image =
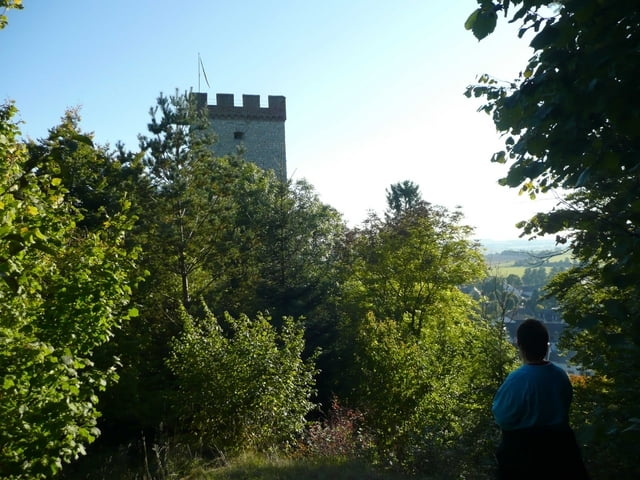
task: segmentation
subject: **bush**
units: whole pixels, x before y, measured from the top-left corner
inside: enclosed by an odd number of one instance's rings
[[[282,329],[278,331],[271,325],[269,317],[258,315],[254,321],[242,314],[236,319],[226,313],[223,327],[208,309],[202,319],[195,319],[183,310],[184,332],[172,341],[172,350],[167,364],[177,378],[179,389],[173,401],[181,422],[181,428],[198,444],[226,454],[246,449],[263,450],[289,445],[305,426],[305,416],[313,407],[310,397],[314,393],[315,357],[303,361],[302,354],[304,348],[303,329],[290,318],[284,318]]]
[[[309,422],[298,445],[297,455],[309,458],[346,458],[353,459],[366,456],[373,445],[373,439],[364,430],[364,415],[357,410],[344,407],[339,404],[338,399],[334,397],[331,403],[331,409],[323,420]]]
[[[492,329],[481,323],[463,319],[449,318],[431,319],[417,336],[406,329],[406,321],[378,320],[371,313],[360,326],[355,343],[354,367],[357,371],[359,380],[354,386],[352,397],[365,415],[366,425],[374,434],[380,460],[386,464],[398,466],[406,471],[430,473],[450,471],[453,476],[472,471],[477,473],[478,465],[491,458],[489,447],[492,440],[493,424],[490,411],[491,397],[497,386],[495,367],[489,357],[493,345],[503,341]]]

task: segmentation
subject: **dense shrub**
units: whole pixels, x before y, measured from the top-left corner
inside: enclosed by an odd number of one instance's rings
[[[375,437],[381,462],[402,466],[406,470],[425,472],[442,472],[452,469],[451,473],[457,475],[476,468],[477,459],[491,456],[488,452],[491,446],[493,424],[489,408],[492,395],[497,385],[496,367],[490,357],[493,345],[504,342],[502,337],[486,325],[465,319],[448,318],[436,319],[426,322],[420,335],[414,335],[406,325],[407,321],[380,320],[371,315],[361,325],[356,338],[355,363],[360,379],[354,386],[352,400],[365,413],[367,426],[371,429]]]
[[[304,427],[306,414],[314,407],[310,398],[313,393],[314,357],[303,361],[302,354],[304,348],[303,329],[290,318],[284,318],[282,329],[278,331],[271,325],[269,317],[258,315],[253,321],[244,315],[234,318],[227,314],[221,323],[208,310],[203,318],[196,319],[183,311],[184,332],[173,340],[168,365],[177,378],[179,389],[175,398],[175,408],[181,420],[181,426],[192,440],[202,446],[226,453],[230,453],[244,449],[266,450],[289,444]]]

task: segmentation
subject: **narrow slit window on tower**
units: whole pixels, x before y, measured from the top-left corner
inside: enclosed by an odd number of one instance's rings
[[[242,131],[235,131],[234,134],[234,139],[239,140],[240,140],[244,139],[244,132]]]

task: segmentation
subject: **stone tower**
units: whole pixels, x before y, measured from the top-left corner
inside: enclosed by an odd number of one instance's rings
[[[218,139],[213,149],[217,155],[223,155],[235,153],[238,147],[244,148],[244,158],[256,164],[266,170],[273,170],[278,178],[284,182],[287,178],[285,140],[286,101],[284,96],[268,96],[268,107],[260,107],[260,95],[242,95],[242,106],[234,106],[234,94],[216,94],[216,105],[208,105],[207,93],[195,93],[197,104],[203,107],[206,106],[211,127]]]

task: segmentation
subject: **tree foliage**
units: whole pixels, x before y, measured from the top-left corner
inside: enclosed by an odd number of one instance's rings
[[[350,301],[356,315],[363,316],[368,311],[373,311],[377,317],[401,319],[406,314],[414,331],[418,333],[429,318],[438,318],[454,305],[464,305],[468,298],[457,287],[478,279],[484,272],[484,261],[477,244],[469,238],[472,228],[461,224],[462,215],[459,211],[451,212],[443,207],[431,205],[425,202],[417,202],[413,208],[402,210],[396,215],[388,215],[384,222],[375,215],[370,216],[363,229],[354,236],[352,244],[353,254],[350,279],[346,288],[346,297]]]
[[[496,373],[503,367],[504,359],[492,356],[491,352],[506,349],[508,345],[499,330],[487,323],[465,317],[464,313],[452,309],[449,313],[426,324],[418,334],[408,329],[409,319],[376,319],[372,313],[359,325],[354,344],[354,367],[359,381],[354,382],[350,398],[365,415],[367,425],[374,434],[381,457],[386,461],[397,462],[409,470],[429,471],[444,475],[458,476],[470,471],[479,476],[477,457],[484,457],[492,447],[491,432],[495,432],[488,410],[492,396],[501,379]],[[451,455],[456,451],[464,453],[453,462]]]
[[[221,323],[209,312],[202,318],[193,318],[183,311],[184,328],[182,333],[173,340],[168,364],[178,380],[179,387],[174,406],[180,414],[182,430],[197,438],[201,445],[225,452],[235,452],[248,448],[267,450],[290,443],[304,426],[307,413],[313,408],[310,398],[313,391],[314,358],[302,359],[304,344],[303,329],[290,318],[286,319],[280,332],[272,326],[268,317],[261,316],[251,319],[245,315],[234,318],[227,314]]]
[[[97,436],[97,395],[115,376],[115,361],[103,368],[95,366],[93,356],[94,349],[108,341],[124,320],[138,312],[127,309],[131,291],[135,252],[124,249],[125,232],[131,227],[131,220],[120,213],[108,218],[96,232],[80,231],[76,226],[83,218],[67,197],[67,189],[56,174],[67,156],[48,155],[29,158],[26,146],[17,140],[19,132],[12,118],[16,110],[11,104],[0,108],[0,212],[2,218],[0,232],[0,345],[0,373],[3,377],[0,389],[0,475],[4,478],[46,478],[58,472],[63,464],[77,457]],[[69,142],[80,142],[91,148],[90,138],[79,136],[65,138]]]
[[[604,348],[596,354],[579,354],[582,365],[601,375],[611,376],[614,386],[605,395],[604,390],[592,421],[611,436],[601,444],[614,445],[615,455],[624,456],[627,471],[637,476],[636,462],[624,447],[638,442],[638,384],[631,373],[639,367],[640,330],[636,327],[640,300],[640,233],[640,190],[638,182],[638,157],[640,150],[640,110],[637,106],[640,90],[638,79],[640,60],[640,12],[635,1],[600,2],[571,0],[555,3],[530,0],[502,1],[481,0],[466,24],[479,39],[492,32],[499,11],[520,25],[520,37],[531,34],[530,44],[534,53],[520,75],[513,82],[502,84],[486,74],[466,91],[468,96],[484,97],[486,102],[480,109],[491,114],[497,129],[505,135],[505,149],[495,154],[491,160],[510,164],[508,173],[501,183],[533,195],[556,188],[567,192],[563,200],[550,212],[538,214],[520,224],[524,235],[556,235],[557,242],[568,245],[579,264],[552,284],[551,291],[562,303],[565,319],[574,329],[573,341],[567,340],[573,347],[586,347],[585,337]]]
[[[217,157],[213,154],[215,136],[187,93],[167,97],[161,95],[151,112],[150,135],[139,137],[146,170],[130,191],[139,201],[140,214],[135,238],[142,249],[140,264],[149,274],[149,280],[136,292],[135,299],[141,309],[141,315],[120,334],[110,348],[121,353],[123,365],[120,383],[107,394],[109,429],[116,437],[136,435],[139,430],[154,431],[160,424],[170,428],[176,423],[168,402],[172,390],[176,388],[175,379],[165,364],[171,338],[180,335],[183,324],[180,311],[182,307],[197,318],[203,315],[202,304],[224,323],[227,312],[232,318],[269,316],[276,327],[281,325],[284,317],[305,317],[305,325],[323,325],[329,315],[331,297],[336,295],[335,246],[341,239],[344,226],[340,216],[335,210],[320,202],[312,186],[305,181],[281,182],[274,175],[237,155]],[[307,354],[324,342],[319,333],[307,345]]]
[[[120,147],[114,152],[106,146],[94,145],[90,135],[83,133],[80,128],[80,115],[78,109],[68,109],[59,124],[50,129],[46,138],[27,143],[31,162],[38,162],[41,173],[46,168],[54,168],[49,174],[59,177],[66,189],[66,197],[82,217],[78,220],[77,227],[91,231],[99,230],[108,219],[123,212],[125,204],[127,216],[137,219],[141,209],[141,201],[136,195],[138,191],[142,191],[146,183],[143,174],[143,167],[140,156],[125,155]],[[47,158],[55,159],[55,163],[47,162]]]
[[[477,304],[459,288],[480,278],[486,270],[478,244],[469,238],[472,229],[462,224],[462,213],[426,203],[413,182],[404,182],[387,191],[389,207],[384,220],[372,214],[361,229],[351,232],[349,246],[349,276],[343,289],[345,318],[341,326],[337,354],[345,363],[338,390],[356,408],[365,413],[366,424],[374,433],[381,456],[387,461],[398,462],[409,469],[446,471],[449,462],[445,455],[458,447],[467,451],[469,461],[488,445],[479,438],[486,437],[486,429],[490,427],[490,417],[487,413],[493,386],[498,387],[504,356],[492,358],[490,353],[505,348],[502,333],[477,318]],[[457,465],[458,472],[467,468]],[[405,194],[411,201],[404,201]]]
[[[22,0],[0,0],[0,30],[6,27],[8,20],[6,15],[6,11],[10,9],[23,9]]]
[[[104,353],[112,352],[120,355],[122,360],[121,381],[103,396],[106,409],[103,425],[114,441],[129,441],[143,430],[151,434],[162,426],[173,428],[176,419],[169,409],[169,395],[176,387],[173,376],[165,364],[171,338],[180,333],[182,326],[180,309],[185,308],[198,311],[200,299],[218,300],[212,292],[227,288],[228,266],[237,258],[236,237],[237,198],[244,194],[250,198],[263,189],[267,178],[255,167],[235,158],[216,158],[211,149],[215,137],[209,129],[206,117],[196,107],[190,94],[177,92],[172,96],[159,95],[155,106],[150,109],[149,135],[139,135],[140,151],[136,153],[125,152],[121,147],[117,156],[123,164],[132,165],[123,177],[110,177],[108,181],[130,186],[129,195],[135,197],[139,216],[135,226],[134,242],[142,251],[138,265],[150,278],[135,292],[134,300],[142,313],[106,347]],[[90,176],[83,181],[92,185]],[[140,162],[143,166],[142,172],[137,169]]]
[[[169,97],[159,94],[157,105],[150,110],[151,120],[148,126],[151,136],[139,135],[141,151],[145,152],[144,161],[153,190],[145,219],[151,237],[156,237],[155,246],[161,246],[161,251],[150,251],[155,257],[157,268],[168,271],[178,279],[179,295],[175,300],[188,308],[194,297],[195,282],[202,267],[215,253],[214,240],[220,232],[219,224],[225,220],[225,196],[219,195],[215,188],[216,160],[211,150],[214,138],[208,128],[208,120],[188,93],[177,93]]]
[[[422,198],[419,186],[408,180],[394,184],[393,184],[387,189],[386,194],[388,209],[387,216],[399,216],[402,212],[425,205],[425,202]]]
[[[336,292],[337,278],[337,264],[336,251],[343,238],[345,227],[341,215],[333,208],[321,202],[313,187],[306,181],[301,180],[294,182],[280,183],[271,189],[271,195],[260,211],[256,209],[257,205],[253,205],[252,226],[255,238],[259,240],[256,259],[259,266],[260,280],[253,295],[260,302],[256,304],[256,311],[270,311],[276,320],[284,316],[304,316],[310,321],[317,321],[323,314],[321,310]]]

